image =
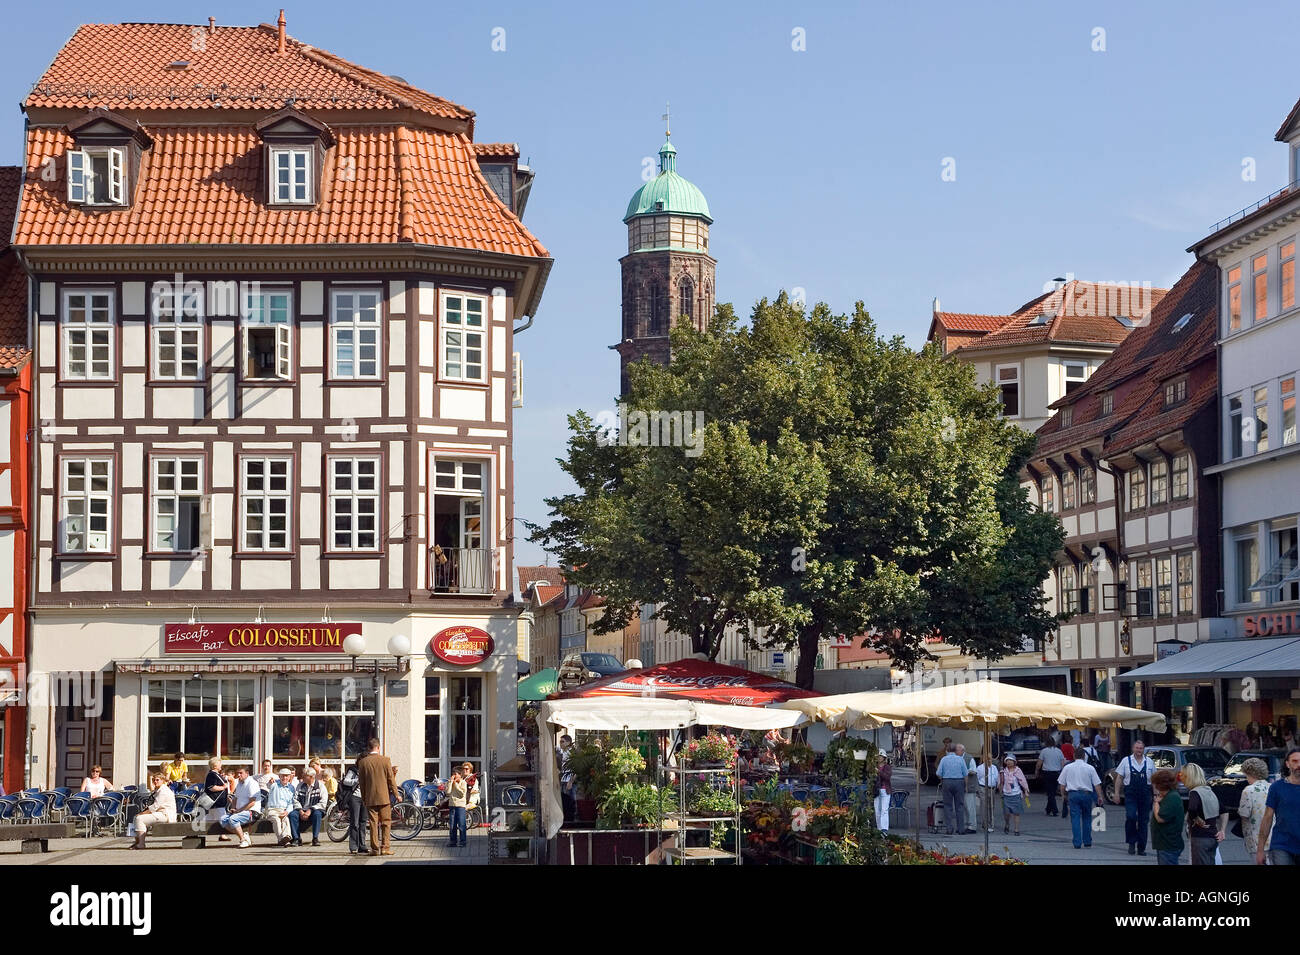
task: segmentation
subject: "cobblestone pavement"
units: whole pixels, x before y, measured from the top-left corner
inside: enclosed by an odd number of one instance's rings
[[[48,854],[21,854],[18,843],[0,841],[0,865],[71,865],[89,866],[122,865],[234,865],[253,863],[259,865],[352,865],[435,864],[458,865],[487,864],[489,860],[488,829],[482,828],[469,833],[467,848],[448,848],[446,830],[422,833],[413,840],[392,842],[394,856],[349,855],[347,842],[333,843],[323,838],[320,846],[276,848],[269,833],[253,836],[253,845],[240,851],[234,842],[221,842],[210,836],[207,849],[180,849],[180,837],[163,837],[150,840],[146,851],[131,851],[133,839],[126,837],[103,837],[50,840]]]

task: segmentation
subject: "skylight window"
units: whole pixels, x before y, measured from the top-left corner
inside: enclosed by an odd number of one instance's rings
[[[1050,320],[1050,315],[1043,313],[1036,316],[1031,320],[1030,325],[1034,325],[1039,326],[1047,324]]]
[[[1125,327],[1130,329],[1135,327],[1135,324],[1131,317],[1120,315],[1115,317],[1116,321]]]
[[[1172,328],[1171,332],[1176,333],[1185,328],[1193,316],[1193,313],[1186,313],[1176,322]]]

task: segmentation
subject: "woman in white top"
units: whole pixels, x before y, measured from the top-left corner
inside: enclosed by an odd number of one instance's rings
[[[97,798],[114,789],[113,784],[102,776],[102,768],[96,764],[92,769],[90,775],[84,779],[81,788],[81,792],[89,794],[92,798]]]
[[[136,842],[131,848],[136,849],[146,849],[145,841],[148,827],[157,822],[176,822],[177,810],[174,793],[167,783],[166,776],[159,771],[150,776],[150,786],[154,795],[154,800],[148,808],[136,816],[133,822],[135,828]]]

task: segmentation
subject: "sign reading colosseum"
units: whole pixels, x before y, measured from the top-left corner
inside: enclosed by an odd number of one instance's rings
[[[234,653],[330,653],[341,654],[343,640],[350,635],[361,633],[362,625],[358,623],[271,623],[206,623],[202,624],[164,624],[164,654],[195,653],[211,654]]]

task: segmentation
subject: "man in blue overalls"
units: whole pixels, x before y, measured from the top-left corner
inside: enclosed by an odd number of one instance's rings
[[[1125,832],[1129,855],[1146,855],[1149,819],[1151,814],[1153,793],[1151,783],[1154,766],[1153,761],[1144,756],[1144,742],[1138,741],[1133,744],[1132,754],[1121,761],[1116,771],[1118,780],[1123,786],[1126,813]]]

